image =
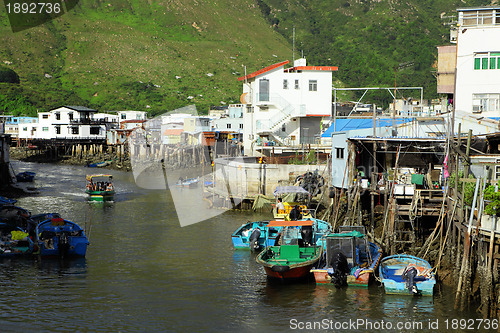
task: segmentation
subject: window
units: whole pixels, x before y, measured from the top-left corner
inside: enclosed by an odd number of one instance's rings
[[[79,127],[75,126],[76,127],[71,127],[71,133],[74,134],[78,135],[79,133]]]
[[[247,113],[254,113],[254,108],[250,106],[247,106],[246,111],[247,109]]]
[[[286,132],[286,124],[283,124],[281,130],[282,132]]]
[[[336,158],[339,159],[344,159],[344,148],[336,148]]]
[[[239,125],[240,130],[241,129],[243,129],[243,125],[241,122]]]
[[[294,85],[296,90],[300,89],[299,88],[299,81],[297,78],[295,81],[295,85]]]
[[[61,134],[61,130],[60,126],[56,126],[55,128],[56,132],[56,134]]]
[[[500,94],[473,94],[472,98],[473,110],[474,113],[500,111]]]
[[[55,114],[56,120],[60,120],[61,118],[60,113],[57,113]]]
[[[45,132],[49,130],[49,128],[47,127],[42,127],[42,131],[46,131]]]
[[[73,120],[73,113],[72,112],[68,114],[70,122],[71,121]]]
[[[289,80],[285,79],[283,81],[283,89],[288,89],[288,81]]]
[[[500,160],[497,159],[496,162],[497,164],[495,166],[495,180],[500,180]]]
[[[476,53],[474,56],[474,70],[500,69],[500,52],[486,52],[482,53]]]
[[[43,114],[42,117],[42,119],[48,119],[49,115],[47,114]]]
[[[23,127],[23,131],[27,131],[27,127]]]
[[[90,130],[90,134],[93,135],[99,135],[100,131],[100,127],[91,127]]]
[[[229,122],[227,125],[227,129],[231,129],[231,125]]]
[[[267,79],[261,79],[259,82],[259,96],[258,100],[261,101],[269,101],[269,80]]]
[[[126,114],[122,113],[121,115],[121,119],[123,120],[126,119]]]
[[[309,91],[317,91],[317,80],[309,80]]]

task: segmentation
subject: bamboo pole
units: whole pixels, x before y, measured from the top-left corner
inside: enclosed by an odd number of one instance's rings
[[[470,245],[470,237],[474,215],[474,211],[476,202],[480,183],[480,179],[477,177],[474,195],[468,227],[466,234],[464,236],[464,255],[462,259],[462,264],[460,272],[456,295],[455,304],[455,309],[457,309],[463,302],[464,295],[463,294],[462,285],[464,278],[467,273],[469,264]]]

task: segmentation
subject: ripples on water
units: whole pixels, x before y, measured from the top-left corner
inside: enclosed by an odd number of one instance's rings
[[[230,234],[245,221],[269,218],[267,214],[253,214],[231,211],[215,217],[208,221],[180,228],[172,201],[167,192],[141,189],[135,185],[131,173],[105,170],[113,174],[117,193],[113,203],[88,203],[84,194],[85,175],[99,170],[80,167],[14,162],[15,171],[33,170],[37,172],[36,185],[40,191],[38,195],[19,199],[18,205],[27,208],[34,214],[45,212],[58,212],[86,228],[91,243],[85,259],[62,262],[58,260],[0,260],[0,332],[34,331],[41,332],[252,332],[290,331],[290,319],[306,322],[326,319],[338,321],[355,320],[359,318],[380,321],[412,320],[427,323],[429,319],[457,318],[453,311],[452,292],[439,293],[433,298],[419,298],[386,296],[380,287],[374,286],[368,289],[352,288],[337,290],[331,286],[317,286],[312,283],[285,284],[268,281],[262,268],[255,263],[255,256],[249,251],[233,251]]]

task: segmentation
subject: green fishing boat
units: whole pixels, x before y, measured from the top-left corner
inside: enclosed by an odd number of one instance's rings
[[[98,201],[100,202],[113,200],[115,192],[114,187],[112,181],[113,176],[106,174],[98,174],[94,175],[87,175],[86,177],[87,183],[85,192],[89,195],[89,201]]]

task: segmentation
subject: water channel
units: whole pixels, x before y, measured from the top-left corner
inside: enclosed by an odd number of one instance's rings
[[[0,261],[0,332],[34,331],[39,332],[263,332],[308,331],[406,331],[460,331],[459,326],[452,330],[452,320],[478,318],[474,311],[459,313],[453,311],[453,290],[438,286],[434,298],[386,296],[379,286],[362,289],[350,288],[337,290],[332,286],[317,286],[313,283],[282,284],[267,280],[263,269],[256,264],[254,255],[247,251],[233,251],[230,234],[240,225],[248,220],[269,219],[269,214],[229,211],[201,223],[180,227],[169,191],[143,189],[136,186],[131,173],[112,170],[100,170],[113,174],[117,194],[114,202],[103,204],[88,203],[84,191],[86,174],[95,171],[86,167],[29,163],[14,161],[13,165],[17,172],[30,170],[37,172],[35,185],[41,193],[19,199],[17,204],[33,213],[56,212],[86,228],[90,238],[86,259],[68,261],[29,259]],[[352,321],[365,324],[353,329]]]

